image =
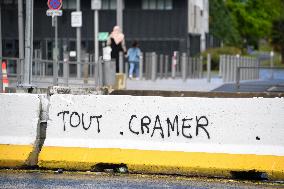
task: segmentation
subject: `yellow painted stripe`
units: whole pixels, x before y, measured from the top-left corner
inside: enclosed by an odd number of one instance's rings
[[[33,146],[31,145],[6,145],[0,144],[0,167],[11,167],[11,168],[15,167],[19,167],[24,165],[33,149]]]
[[[98,163],[107,163],[118,164],[123,163],[127,165],[130,172],[157,173],[180,174],[184,174],[188,175],[192,174],[218,176],[230,176],[230,171],[245,171],[254,170],[268,173],[270,179],[284,179],[284,156],[279,156],[238,154],[204,153],[192,153],[186,152],[164,151],[137,150],[119,149],[102,149],[86,148],[64,147],[44,147],[41,152],[39,158],[39,166],[53,169],[58,168],[62,168],[72,170],[90,170],[92,166]]]

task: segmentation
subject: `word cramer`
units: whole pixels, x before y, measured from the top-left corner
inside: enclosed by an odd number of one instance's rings
[[[183,137],[191,139],[193,137],[191,133],[190,134],[190,129],[195,127],[195,135],[198,136],[199,134],[200,129],[204,131],[209,139],[210,139],[210,135],[206,128],[209,124],[208,120],[206,116],[199,116],[201,117],[195,116],[194,118],[190,117],[190,118],[185,117],[180,120],[177,114],[174,117],[174,119],[170,119],[169,117],[165,119],[160,119],[160,117],[158,114],[152,121],[150,117],[149,116],[145,116],[139,119],[136,115],[132,115],[129,122],[129,129],[132,133],[137,135],[142,134],[152,134],[149,136],[153,137],[155,133],[159,133],[161,137],[161,138],[165,138],[165,134],[164,132],[166,129],[167,133],[167,137],[171,137],[171,132],[175,132],[177,136],[182,135]]]

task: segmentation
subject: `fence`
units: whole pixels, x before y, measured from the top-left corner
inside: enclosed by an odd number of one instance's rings
[[[106,61],[100,60],[97,62],[80,61],[82,62],[70,61],[61,61],[55,62],[52,60],[44,60],[39,57],[41,56],[35,56],[32,62],[29,72],[29,85],[34,85],[40,87],[46,87],[51,85],[76,86],[91,86],[114,85],[115,81],[115,61]],[[143,78],[154,81],[158,78],[162,79],[165,78],[182,78],[184,81],[189,78],[193,79],[202,78],[203,76],[203,57],[190,57],[185,53],[174,52],[173,56],[161,54],[157,54],[154,52],[146,52],[140,58],[140,78]],[[6,61],[8,66],[8,79],[16,86],[28,85],[24,79],[24,60],[20,60],[19,58],[1,57],[0,58]],[[128,75],[129,64],[124,59],[123,54],[120,54],[119,65],[119,72]],[[76,71],[79,67],[80,72]]]
[[[254,67],[259,67],[259,62],[257,58],[251,57],[234,56],[226,55],[222,55],[220,56],[219,69],[219,76],[223,78],[223,82],[236,82],[237,78],[237,68],[240,67],[247,67],[245,68]],[[241,69],[240,72],[239,80],[258,80],[259,78],[259,70],[257,69]]]
[[[140,58],[140,64],[139,70],[140,72],[139,77],[148,80],[155,80],[158,78],[162,79],[171,77],[172,79],[178,78],[182,78],[184,81],[188,78],[203,78],[203,57],[189,57],[186,53],[182,53],[174,52],[174,54],[171,58],[169,55],[159,54],[154,53],[156,52],[145,52]],[[128,62],[123,63],[123,55],[121,52],[119,61],[120,59],[119,69],[121,73],[128,75],[128,70],[129,66]]]
[[[33,59],[31,68],[30,73],[30,84],[42,87],[50,86],[51,84],[56,85],[61,85],[66,86],[73,85],[90,86],[115,85],[115,62],[111,61],[104,61],[100,59],[98,62],[87,62],[65,61],[59,61],[56,63],[51,60]],[[10,83],[14,83],[18,86],[27,85],[24,83],[23,76],[24,71],[23,66],[23,61],[18,58],[2,57],[1,59],[6,62],[8,66],[8,76]],[[77,68],[78,63],[81,67],[82,73],[78,75]],[[57,69],[58,71],[53,70]]]

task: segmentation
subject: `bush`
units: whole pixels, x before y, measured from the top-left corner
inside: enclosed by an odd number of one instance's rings
[[[205,64],[207,63],[207,59],[206,58],[208,53],[211,54],[211,69],[214,70],[218,70],[219,66],[219,61],[220,55],[235,55],[240,54],[241,56],[241,49],[234,47],[224,47],[220,48],[216,48],[208,49],[200,54],[203,56],[203,64]]]

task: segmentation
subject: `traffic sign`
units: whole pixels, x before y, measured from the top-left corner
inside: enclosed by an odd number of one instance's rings
[[[57,10],[61,9],[62,5],[62,0],[48,0],[47,4],[50,10]]]
[[[53,16],[51,17],[58,16],[62,16],[63,13],[62,10],[52,10],[50,9],[46,11],[46,15],[49,16]]]
[[[91,9],[94,10],[100,10],[102,5],[101,0],[92,0],[91,5]]]
[[[99,32],[98,36],[98,40],[101,41],[107,41],[109,33],[107,32]]]
[[[71,15],[71,26],[74,27],[82,27],[82,12],[80,11],[75,11],[77,12],[72,12]]]

